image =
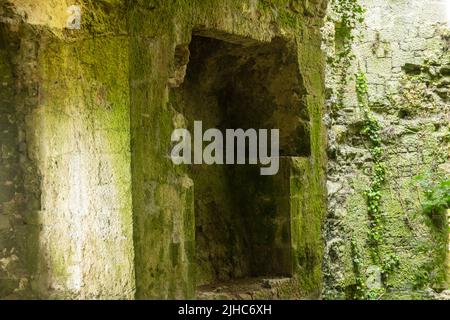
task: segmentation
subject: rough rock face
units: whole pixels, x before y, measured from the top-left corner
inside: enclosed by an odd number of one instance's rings
[[[5,263],[7,274],[5,282],[19,281],[17,286],[8,288],[5,296],[30,295],[39,297],[130,298],[134,296],[134,279],[132,234],[129,101],[128,74],[128,46],[121,35],[96,39],[71,35],[63,36],[58,29],[51,29],[44,25],[29,25],[19,16],[22,12],[19,4],[3,7],[2,34],[2,48],[10,58],[14,79],[6,84],[14,96],[6,106],[17,129],[9,131],[12,136],[1,140],[14,145],[8,151],[16,157],[17,179],[14,206],[9,202],[4,204],[2,215],[6,214],[11,224],[4,232],[6,237],[15,241],[3,251],[6,260],[13,257],[16,264],[23,266],[24,273],[11,269],[12,263]],[[28,14],[31,23],[38,23]],[[51,14],[59,15],[56,9]],[[11,180],[6,178],[5,185]]]
[[[290,108],[304,114],[295,116],[303,123],[290,125],[286,137],[296,142],[295,132],[300,131],[308,142],[300,141],[309,149],[300,158],[287,161],[283,213],[290,223],[283,223],[291,230],[277,231],[288,245],[283,249],[289,256],[290,280],[279,282],[276,296],[320,296],[322,281],[322,223],[325,209],[325,131],[322,123],[324,94],[324,65],[320,48],[320,30],[327,1],[185,1],[178,3],[163,1],[84,0],[78,2],[78,10],[65,1],[40,1],[10,0],[0,4],[1,142],[0,205],[0,296],[11,298],[29,297],[50,298],[194,298],[196,289],[195,182],[189,168],[174,166],[167,155],[171,147],[170,137],[173,129],[183,124],[183,113],[176,109],[170,96],[185,80],[189,44],[194,34],[239,46],[256,43],[263,48],[276,39],[282,39],[290,49],[290,63],[286,72],[298,78],[286,88],[287,101],[277,98],[276,106]],[[268,225],[276,225],[276,220],[271,220],[273,208],[263,217]],[[262,100],[267,102],[273,97],[268,93]],[[248,90],[235,91],[251,97]],[[273,81],[271,91],[281,85]],[[208,181],[214,189],[215,181]]]
[[[0,3],[0,298],[209,298],[323,298],[327,299],[384,298],[448,298],[448,228],[443,213],[425,209],[432,187],[448,178],[450,57],[447,0],[361,0],[365,13],[353,0],[128,0],[95,0],[61,1],[7,0]],[[173,128],[192,127],[192,120],[203,120],[208,127],[281,127],[280,174],[263,180],[254,166],[227,167],[175,166],[169,158]]]
[[[223,199],[228,193],[223,176],[217,171],[213,175],[200,177],[192,174],[190,168],[174,167],[169,159],[161,160],[161,153],[169,153],[170,136],[174,126],[194,120],[188,116],[189,105],[209,98],[208,105],[215,106],[221,92],[214,93],[213,77],[182,83],[179,76],[183,74],[183,52],[178,51],[188,46],[194,36],[212,38],[241,48],[249,45],[268,46],[277,37],[284,39],[292,49],[297,68],[304,90],[297,104],[309,113],[311,156],[302,161],[292,163],[287,175],[289,193],[283,196],[292,198],[291,205],[285,208],[291,217],[290,243],[293,278],[288,288],[316,298],[320,293],[322,241],[320,232],[324,206],[323,196],[324,186],[325,136],[322,123],[323,91],[323,63],[320,52],[320,27],[324,8],[322,2],[313,3],[292,2],[292,5],[265,1],[230,1],[216,2],[194,1],[181,7],[152,6],[146,8],[138,4],[130,9],[129,19],[133,66],[130,72],[131,101],[133,191],[136,285],[138,297],[174,297],[193,296],[197,278],[201,284],[214,278],[211,264],[196,265],[196,255],[202,261],[218,257],[226,271],[217,273],[218,280],[237,275],[227,271],[230,265],[240,267],[239,251],[244,245],[241,236],[233,225],[219,225],[230,219],[213,208],[218,203],[231,208]],[[196,252],[207,248],[203,232],[217,231],[211,242],[230,241],[229,245],[219,246],[208,252]],[[246,90],[239,91],[239,82],[230,84],[233,91],[257,102]],[[200,86],[196,92],[191,90],[191,95],[177,94],[177,90],[184,90],[192,84]],[[204,109],[203,114],[209,124],[214,118],[214,108]],[[274,207],[260,219],[267,219],[269,225],[276,225],[276,218],[271,217]],[[231,71],[238,60],[229,59],[229,63],[223,65]],[[230,260],[230,248],[237,248],[236,261]],[[199,210],[208,214],[217,214],[215,219],[199,214]],[[299,185],[306,185],[309,192],[301,192]],[[295,88],[288,88],[291,97]],[[203,91],[211,96],[197,95]],[[186,77],[190,77],[188,63]],[[207,270],[206,276],[198,270]]]
[[[342,16],[338,14],[340,1],[333,1],[323,32],[324,44],[329,63],[327,68],[328,148],[328,212],[325,225],[324,284],[324,298],[355,298],[357,282],[361,281],[367,292],[374,292],[373,298],[433,298],[432,288],[438,292],[446,287],[446,259],[448,238],[445,217],[429,216],[422,211],[425,200],[424,185],[432,185],[448,178],[448,165],[449,109],[448,96],[449,30],[446,1],[386,1],[366,0],[361,2],[365,9],[364,22],[356,24],[351,42],[351,51],[355,56],[348,67],[338,62],[337,54],[342,48]],[[374,264],[373,253],[368,236],[371,228],[366,193],[373,180],[374,159],[367,140],[361,132],[364,126],[364,113],[357,98],[355,76],[344,81],[341,75],[343,71],[350,76],[358,72],[366,75],[368,90],[368,105],[379,126],[381,141],[381,159],[386,170],[384,183],[381,190],[382,238],[384,242],[379,249],[380,262]]]

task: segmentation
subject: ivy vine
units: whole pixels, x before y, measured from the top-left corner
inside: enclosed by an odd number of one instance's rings
[[[355,39],[354,29],[364,21],[364,17],[365,9],[359,4],[358,0],[332,0],[331,5],[333,11],[337,16],[337,20],[335,24],[335,41],[340,44],[339,48],[336,51],[336,58],[334,62],[336,67],[340,70],[339,78],[340,86],[337,92],[338,107],[342,107],[342,103],[346,85],[348,84],[348,70],[356,56],[352,52],[352,43]]]
[[[384,223],[383,214],[381,206],[382,194],[382,188],[386,177],[386,168],[383,159],[383,152],[382,141],[380,133],[381,127],[377,120],[373,115],[370,109],[367,96],[368,92],[368,87],[365,75],[360,69],[355,75],[356,81],[356,90],[359,106],[363,113],[364,118],[363,127],[360,133],[366,138],[369,143],[368,148],[373,160],[373,164],[369,187],[365,192],[369,222],[369,229],[368,234],[372,263],[380,267],[383,285],[389,276],[399,265],[399,258],[394,254],[388,254],[382,257],[380,251],[380,247],[383,243],[383,235]],[[384,288],[378,289],[374,288],[366,293],[366,297],[370,299],[375,299],[381,296],[384,292]]]
[[[358,104],[364,118],[361,134],[368,141],[368,149],[372,157],[373,163],[369,186],[365,193],[369,221],[368,232],[369,250],[372,264],[380,268],[382,284],[382,288],[367,288],[366,281],[367,276],[364,271],[364,256],[354,236],[351,241],[351,250],[353,266],[355,277],[355,286],[354,299],[379,299],[385,292],[386,281],[390,274],[399,266],[399,258],[394,254],[385,254],[381,257],[380,248],[383,243],[383,236],[384,222],[382,208],[382,190],[386,177],[386,169],[383,159],[383,146],[380,132],[382,128],[369,108],[368,93],[368,86],[365,75],[360,68],[354,76],[355,81]],[[337,101],[336,108],[339,109],[343,104],[343,99],[349,79],[349,70],[353,63],[355,56],[352,51],[352,44],[356,38],[355,28],[364,22],[364,16],[365,10],[358,0],[331,0],[332,9],[336,16],[335,25],[336,57],[334,61],[334,67],[338,72],[339,88],[337,94]]]
[[[385,179],[385,167],[382,161],[382,149],[380,133],[380,125],[371,112],[368,105],[367,96],[368,87],[365,75],[360,69],[355,76],[356,78],[356,90],[359,106],[363,112],[364,118],[364,123],[361,132],[367,139],[369,142],[369,150],[372,156],[373,162],[373,167],[370,185],[368,190],[364,191],[367,201],[368,212],[370,220],[370,225],[369,238],[373,247],[378,248],[382,239],[382,222],[381,199],[381,189]],[[375,250],[374,263],[379,263],[378,250]]]

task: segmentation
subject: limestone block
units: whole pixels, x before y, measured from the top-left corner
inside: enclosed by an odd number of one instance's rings
[[[390,76],[391,72],[392,64],[392,59],[390,58],[383,58],[371,57],[366,60],[367,70],[368,73],[376,74],[380,77],[386,78]]]

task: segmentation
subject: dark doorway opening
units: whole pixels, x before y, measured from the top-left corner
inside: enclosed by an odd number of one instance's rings
[[[295,46],[280,38],[273,39],[269,44],[241,38],[225,37],[211,33],[193,36],[190,45],[176,47],[175,63],[169,83],[172,87],[170,101],[174,108],[183,115],[188,129],[193,132],[193,122],[202,120],[204,130],[217,127],[224,133],[226,129],[280,129],[280,169],[278,175],[261,177],[259,165],[192,165],[189,170],[194,183],[196,239],[196,285],[216,285],[222,282],[255,277],[279,277],[292,275],[292,259],[290,215],[290,188],[289,161],[282,160],[289,157],[306,156],[310,155],[309,121],[303,98],[304,91],[296,57]]]

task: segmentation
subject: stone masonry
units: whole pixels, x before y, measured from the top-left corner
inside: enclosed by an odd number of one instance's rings
[[[427,180],[448,178],[449,96],[449,21],[447,1],[415,1],[411,0],[393,1],[364,0],[360,2],[365,9],[364,20],[353,32],[355,39],[351,45],[352,52],[355,56],[350,66],[344,70],[348,78],[347,84],[341,80],[342,67],[333,63],[337,53],[335,31],[339,18],[330,5],[328,18],[324,30],[324,47],[328,57],[327,79],[328,137],[328,213],[325,225],[325,246],[324,267],[325,281],[324,298],[351,298],[355,285],[354,254],[351,247],[351,238],[355,238],[363,257],[364,280],[369,287],[381,287],[382,268],[371,264],[367,239],[368,224],[366,199],[364,193],[370,183],[372,157],[361,134],[363,114],[357,100],[354,75],[359,70],[365,74],[368,86],[369,107],[380,125],[383,150],[383,160],[386,166],[386,182],[382,191],[382,208],[385,221],[383,236],[386,240],[381,252],[383,257],[394,257],[398,262],[397,269],[384,281],[387,288],[384,297],[404,298],[433,297],[433,288],[438,292],[446,288],[446,270],[445,266],[446,246],[445,227],[440,231],[420,212],[424,195],[415,176]],[[342,87],[344,92],[342,105],[338,106],[338,92]]]
[[[446,215],[424,210],[432,187],[449,180],[450,1],[446,0],[185,0],[60,0],[0,0],[0,298],[17,299],[217,299],[447,299],[449,295],[448,223]],[[256,167],[175,166],[170,158],[171,134],[175,128],[191,128],[193,120],[202,120],[210,127],[280,127],[282,140],[280,175],[262,179]],[[380,243],[375,247],[370,239],[374,220],[369,214],[367,193],[382,162],[385,176],[380,188]],[[381,139],[378,159],[364,131],[369,113]],[[363,97],[356,87],[357,80],[366,79],[368,92]],[[351,29],[343,28],[352,19]]]

